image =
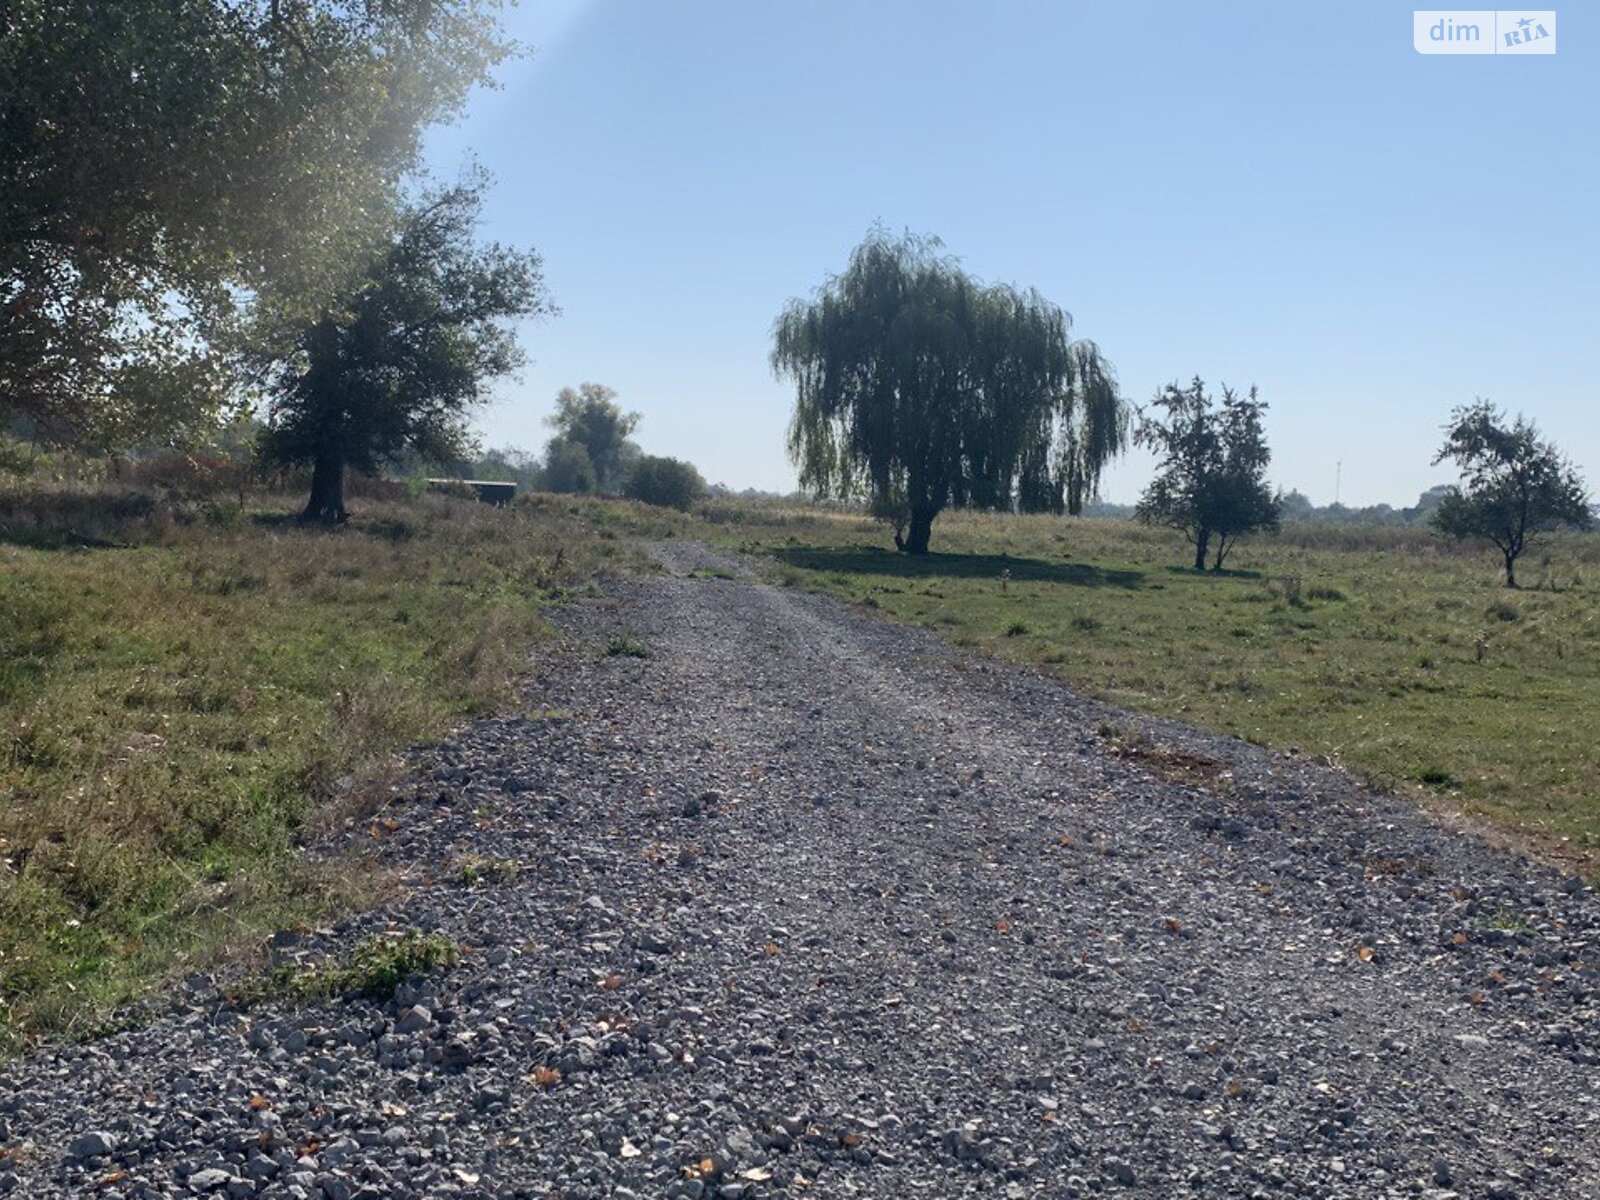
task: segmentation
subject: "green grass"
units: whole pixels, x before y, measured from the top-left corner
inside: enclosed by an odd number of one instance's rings
[[[1126,522],[946,513],[934,526],[934,553],[922,561],[893,553],[885,530],[858,516],[814,508],[742,506],[735,515],[708,513],[707,535],[769,556],[776,580],[823,589],[902,619],[933,627],[955,642],[1044,666],[1076,686],[1119,704],[1327,758],[1377,783],[1546,839],[1591,858],[1600,850],[1600,537],[1568,537],[1530,553],[1519,593],[1499,587],[1496,556],[1440,541],[1425,530],[1305,527],[1244,543],[1221,575],[1189,571],[1181,537]]]
[[[252,505],[182,510],[91,490],[0,490],[0,1052],[37,1035],[89,1033],[118,1005],[172,972],[361,900],[371,883],[349,868],[306,867],[290,851],[304,826],[355,818],[371,790],[349,784],[402,748],[513,700],[511,681],[545,628],[538,606],[588,588],[598,571],[633,560],[625,536],[637,530],[661,533],[660,519],[634,506],[537,498],[503,511],[440,497],[355,501],[356,518],[341,529],[305,528],[283,517],[296,497],[255,498]]]
[[[347,961],[318,966],[284,967],[251,979],[232,998],[247,1005],[278,997],[304,1002],[355,994],[378,1002],[391,999],[402,982],[413,975],[430,973],[454,966],[460,960],[460,948],[442,934],[408,930],[392,935],[374,935],[363,940],[352,951]]]

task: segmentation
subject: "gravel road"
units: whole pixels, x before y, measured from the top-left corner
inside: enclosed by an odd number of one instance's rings
[[[275,939],[281,959],[332,953],[384,928],[441,930],[467,948],[458,967],[404,984],[395,1000],[234,1009],[197,977],[153,1024],[0,1067],[0,1191],[20,1196],[211,1196],[330,1200],[406,1197],[1072,1197],[1076,1196],[1600,1198],[1600,900],[1575,880],[1482,845],[1313,763],[1091,703],[1035,673],[951,649],[935,637],[798,592],[708,574],[738,567],[700,546],[667,543],[655,549],[667,572],[613,583],[606,597],[561,609],[563,648],[535,662],[526,715],[484,721],[425,751],[387,809],[316,852],[361,854],[393,869],[407,884],[399,900],[337,929]]]

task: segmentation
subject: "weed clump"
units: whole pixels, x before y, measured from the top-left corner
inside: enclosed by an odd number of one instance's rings
[[[460,961],[460,948],[443,934],[408,930],[396,935],[379,934],[366,938],[355,947],[347,961],[323,968],[282,967],[255,984],[241,989],[234,998],[245,1005],[280,996],[301,1003],[343,996],[359,996],[379,1003],[392,999],[401,982],[413,976],[453,967]]]
[[[516,878],[521,869],[518,863],[510,859],[471,857],[462,863],[459,873],[459,879],[463,887],[471,888],[482,884],[506,882]]]

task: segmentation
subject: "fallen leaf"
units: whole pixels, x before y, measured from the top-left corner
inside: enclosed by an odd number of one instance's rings
[[[621,975],[612,974],[605,977],[600,986],[605,990],[615,990],[621,987],[623,981]]]
[[[549,1088],[555,1086],[561,1079],[561,1072],[557,1069],[545,1066],[535,1067],[531,1077],[536,1086],[543,1088]]]

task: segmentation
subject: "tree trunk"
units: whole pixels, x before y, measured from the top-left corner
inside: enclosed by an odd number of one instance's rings
[[[344,503],[344,485],[345,465],[342,458],[330,455],[318,457],[315,461],[309,501],[302,515],[303,520],[337,524],[346,521],[348,516]]]
[[[1207,564],[1210,534],[1209,530],[1202,529],[1196,532],[1195,541],[1196,551],[1194,567],[1195,571],[1205,571]]]
[[[935,514],[934,510],[918,508],[912,510],[908,533],[901,548],[907,554],[918,556],[926,555],[928,551],[932,523]]]
[[[1503,551],[1504,556],[1507,587],[1513,589],[1519,588],[1515,573],[1515,567],[1516,555],[1509,551]]]

